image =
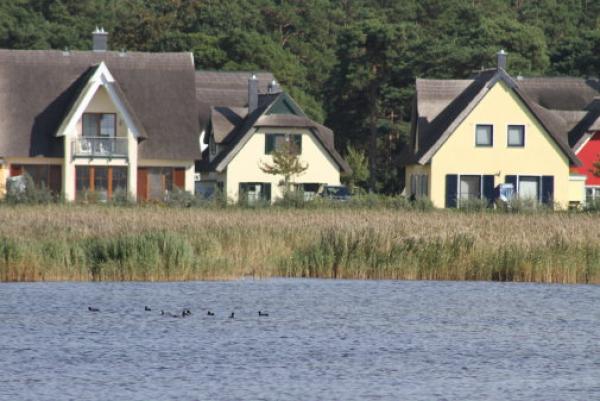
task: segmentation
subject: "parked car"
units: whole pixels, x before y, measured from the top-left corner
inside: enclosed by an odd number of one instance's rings
[[[342,201],[346,201],[351,198],[351,194],[346,186],[325,186],[321,194],[322,197],[327,198],[333,200]]]

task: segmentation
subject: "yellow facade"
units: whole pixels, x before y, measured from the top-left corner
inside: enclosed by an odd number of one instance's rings
[[[279,184],[283,181],[283,176],[276,176],[264,173],[260,168],[261,163],[272,164],[272,156],[265,154],[265,133],[281,133],[282,129],[271,130],[263,129],[254,133],[239,152],[230,162],[227,166],[226,172],[223,174],[227,196],[232,201],[238,201],[239,183],[271,183],[271,200],[283,197],[283,187]],[[319,183],[331,185],[340,185],[340,169],[337,164],[315,137],[313,133],[306,129],[286,129],[285,132],[291,134],[302,134],[302,152],[299,157],[303,164],[308,164],[308,169],[300,175],[292,178],[293,183],[299,184],[304,183]]]
[[[446,174],[473,175],[494,175],[494,186],[504,182],[507,175],[554,176],[554,202],[560,207],[567,207],[569,203],[569,159],[518,97],[504,82],[499,81],[489,91],[435,153],[427,166],[430,186],[429,190],[432,203],[437,207],[445,207],[446,183]],[[475,143],[475,131],[478,124],[493,124],[493,147],[477,147]],[[507,130],[509,125],[523,125],[525,129],[525,147],[507,147]],[[406,170],[406,182],[410,183],[410,174],[418,167],[409,165]]]

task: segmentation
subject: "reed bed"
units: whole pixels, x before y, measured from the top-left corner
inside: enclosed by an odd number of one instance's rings
[[[452,211],[432,211],[426,212],[386,209],[309,209],[301,210],[270,208],[253,210],[236,208],[216,209],[178,209],[159,207],[126,207],[50,205],[46,206],[0,206],[0,281],[113,280],[202,280],[279,277],[299,277],[365,279],[484,280],[563,283],[600,283],[600,217],[592,214],[548,213],[515,214],[467,213]]]

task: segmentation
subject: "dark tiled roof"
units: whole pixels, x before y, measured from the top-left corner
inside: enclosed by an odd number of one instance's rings
[[[0,50],[0,156],[63,156],[62,138],[54,137],[59,125],[90,75],[90,69],[104,61],[117,82],[119,90],[125,95],[127,104],[134,112],[135,118],[140,124],[148,137],[139,144],[140,157],[160,159],[198,159],[200,155],[198,140],[199,128],[197,118],[197,108],[194,87],[194,69],[192,56],[188,53],[82,52]]]
[[[412,124],[417,133],[419,148],[416,154],[407,146],[402,155],[402,164],[427,163],[445,139],[477,104],[496,80],[503,80],[512,88],[574,164],[580,163],[572,149],[584,133],[596,126],[600,127],[600,107],[592,107],[595,97],[599,95],[600,85],[598,81],[573,78],[512,78],[503,70],[492,69],[480,72],[473,79],[459,80],[436,80],[416,79],[416,114]]]

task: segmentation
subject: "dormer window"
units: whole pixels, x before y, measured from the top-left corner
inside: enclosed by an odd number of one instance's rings
[[[116,137],[116,113],[84,113],[82,120],[83,126],[82,133],[84,137]]]

